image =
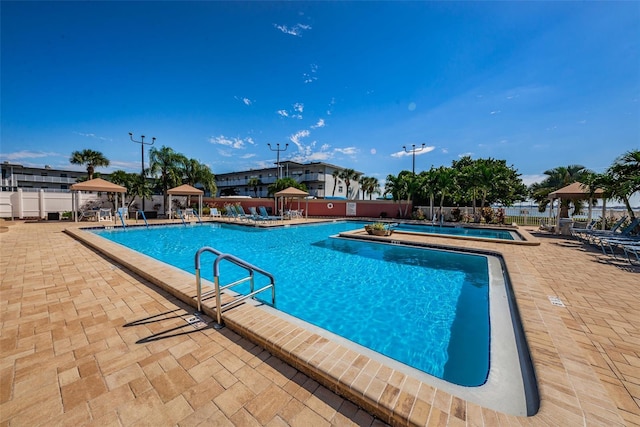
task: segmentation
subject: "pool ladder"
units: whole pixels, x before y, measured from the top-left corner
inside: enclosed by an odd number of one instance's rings
[[[202,247],[195,253],[195,271],[196,279],[197,309],[198,313],[202,313],[202,298],[215,292],[216,302],[216,322],[213,328],[218,329],[224,327],[222,312],[230,309],[242,303],[249,298],[255,299],[254,297],[260,293],[271,289],[271,305],[275,306],[275,279],[273,275],[266,271],[230,254],[226,254],[210,247]],[[214,290],[208,292],[202,293],[200,267],[201,265],[200,256],[206,252],[212,253],[217,256],[213,263],[214,281]],[[227,261],[247,270],[248,276],[222,286],[220,284],[220,262]],[[245,295],[241,295],[229,302],[222,304],[221,299],[221,291],[234,287],[248,281],[250,284],[250,292]],[[258,290],[254,289],[254,273],[258,273],[268,278],[271,282]]]

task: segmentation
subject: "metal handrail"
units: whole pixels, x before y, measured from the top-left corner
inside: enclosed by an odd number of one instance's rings
[[[275,305],[275,277],[270,273],[243,260],[233,255],[223,253],[211,247],[202,247],[195,253],[195,263],[197,302],[197,308],[198,312],[202,312],[202,293],[200,267],[201,265],[200,258],[203,253],[208,252],[218,255],[213,263],[214,283],[216,298],[216,306],[217,322],[215,326],[218,329],[223,327],[222,316],[222,311],[228,309],[232,308],[249,298],[253,298],[256,295],[271,288],[272,297],[271,305]],[[220,263],[226,260],[248,271],[249,276],[220,287]],[[250,292],[223,305],[221,302],[221,291],[245,282],[250,281]],[[257,290],[254,290],[254,271],[270,279],[269,284]]]

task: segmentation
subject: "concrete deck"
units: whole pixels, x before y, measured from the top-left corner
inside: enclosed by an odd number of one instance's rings
[[[541,409],[534,417],[515,417],[483,408],[355,354],[340,353],[337,345],[314,338],[312,333],[290,329],[277,321],[263,322],[275,337],[257,346],[228,328],[218,331],[201,324],[188,324],[194,309],[150,282],[143,271],[131,272],[63,233],[62,229],[98,224],[58,222],[16,223],[1,234],[0,337],[0,424],[7,425],[369,425],[395,424],[432,425],[640,425],[640,295],[640,270],[586,249],[568,238],[532,233],[541,240],[539,246],[503,245],[491,242],[458,241],[457,246],[502,252],[514,288],[537,375],[541,398]],[[284,334],[301,337],[279,344],[306,351],[312,366],[330,365],[327,370],[310,371],[293,360],[283,361],[262,348],[274,351]],[[348,373],[353,397],[368,413],[319,383]],[[415,237],[422,242],[451,246],[451,240],[433,237]],[[229,323],[241,322],[245,307],[230,314]],[[551,304],[549,296],[558,297],[566,307]],[[358,396],[369,396],[369,400],[358,401]]]

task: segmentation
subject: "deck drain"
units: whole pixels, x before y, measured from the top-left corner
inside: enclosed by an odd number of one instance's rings
[[[552,305],[560,307],[565,307],[565,306],[561,299],[555,296],[548,296],[548,298]]]
[[[207,326],[206,322],[197,315],[195,315],[186,319],[185,319],[187,323],[191,325],[196,329],[203,328]]]

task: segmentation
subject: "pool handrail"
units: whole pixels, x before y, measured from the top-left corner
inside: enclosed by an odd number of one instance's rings
[[[197,300],[197,312],[202,314],[202,297],[215,291],[216,297],[216,322],[213,327],[220,330],[224,325],[222,318],[222,314],[223,310],[232,308],[262,292],[271,289],[271,305],[275,307],[275,277],[270,273],[243,260],[233,255],[220,252],[216,249],[211,247],[202,247],[196,252],[195,257],[196,292]],[[214,291],[210,291],[202,295],[200,267],[200,257],[204,252],[209,252],[218,255],[213,263],[214,279]],[[220,286],[220,262],[226,260],[248,271],[249,276],[235,281],[226,285]],[[222,305],[221,300],[221,291],[245,282],[250,281],[250,292],[229,302]],[[270,283],[263,287],[257,290],[254,289],[254,272],[260,273],[270,279]]]
[[[194,208],[193,211],[194,214],[197,218],[199,223],[202,224],[202,221],[198,213],[197,209]]]
[[[120,218],[122,225],[123,228],[126,228],[126,223],[125,225],[124,217],[121,210],[120,209],[116,209],[116,212]]]
[[[149,225],[147,221],[146,216],[143,210],[138,210],[136,213],[141,215],[147,228],[148,228]]]

